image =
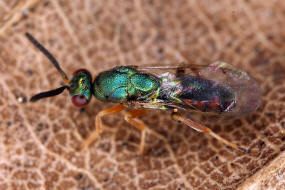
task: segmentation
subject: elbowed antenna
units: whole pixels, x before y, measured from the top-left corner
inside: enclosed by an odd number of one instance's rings
[[[59,88],[44,92],[42,92],[33,96],[30,100],[32,102],[34,102],[38,100],[43,98],[55,96],[62,93],[64,90],[70,88],[67,86],[61,86],[63,87],[59,87]]]
[[[55,96],[62,93],[65,89],[69,89],[69,80],[67,76],[63,70],[62,70],[57,61],[46,48],[43,47],[31,34],[27,33],[26,34],[26,35],[30,42],[44,54],[50,61],[55,67],[61,75],[66,85],[63,86],[56,89],[51,90],[44,92],[39,93],[33,96],[30,100],[32,102],[34,102],[38,100],[43,98]]]
[[[58,61],[53,57],[49,51],[40,44],[32,35],[27,32],[25,33],[30,42],[44,54],[50,61],[55,67],[61,75],[65,83],[66,84],[68,85],[69,84],[69,80],[67,76],[64,71],[63,71],[59,65]]]

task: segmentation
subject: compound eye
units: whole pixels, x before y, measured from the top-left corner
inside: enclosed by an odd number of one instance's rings
[[[89,102],[85,96],[83,95],[76,95],[72,97],[71,100],[74,105],[78,107],[85,107]]]

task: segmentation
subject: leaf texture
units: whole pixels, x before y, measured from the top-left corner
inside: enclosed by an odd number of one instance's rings
[[[204,1],[184,0],[112,0],[108,1],[76,0],[71,1],[63,0],[44,1],[36,0],[1,0],[0,6],[0,189],[156,189],[187,189],[210,190],[227,189],[270,189],[285,189],[285,171],[285,94],[285,2],[276,0],[257,1],[211,0]],[[242,118],[232,118],[228,120],[200,115],[194,115],[195,119],[208,126],[220,135],[243,147],[251,150],[248,155],[228,148],[211,137],[197,132],[172,120],[168,112],[150,111],[142,119],[149,127],[146,138],[146,155],[137,154],[141,133],[124,121],[122,114],[104,117],[104,132],[87,150],[79,151],[80,145],[95,130],[94,119],[97,112],[113,105],[102,103],[94,99],[85,110],[79,110],[72,105],[66,92],[58,96],[33,103],[28,102],[29,98],[36,93],[60,87],[62,81],[56,70],[48,61],[25,37],[25,32],[31,33],[57,58],[65,72],[70,76],[78,68],[88,68],[93,76],[106,69],[119,65],[149,64],[153,63],[170,64],[185,62],[200,64],[211,63],[217,60],[226,61],[248,72],[260,83],[263,92],[262,105],[256,112]]]

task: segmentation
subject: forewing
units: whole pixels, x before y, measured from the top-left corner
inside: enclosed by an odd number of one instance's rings
[[[211,64],[205,65],[199,65],[182,63],[178,64],[168,65],[161,65],[153,64],[149,65],[135,66],[138,70],[145,72],[151,73],[157,76],[169,75],[172,79],[180,76],[178,75],[184,75],[195,76],[203,78],[214,81],[218,84],[228,86],[233,92],[236,96],[236,103],[235,107],[227,112],[235,115],[239,115],[246,114],[253,111],[257,109],[260,104],[261,98],[261,92],[259,84],[244,71],[240,70],[229,64],[221,61],[218,61]],[[160,102],[165,106],[188,109],[190,104],[179,104],[172,102]],[[190,106],[194,111],[199,109],[195,108],[195,106]]]
[[[186,63],[176,63],[172,64],[151,64],[136,66],[132,66],[139,70],[144,72],[148,72],[154,74],[158,76],[163,74],[165,73],[169,73],[174,75],[181,74],[185,74],[193,76],[198,76],[201,69],[204,69],[208,67],[210,65],[201,65]]]
[[[255,110],[259,107],[261,100],[261,90],[259,84],[251,77],[244,71],[238,69],[231,65],[227,63],[218,61],[209,65],[209,66],[204,68],[199,71],[199,76],[205,78],[216,81],[221,84],[229,86],[233,91],[236,95],[236,104],[234,108],[229,112],[237,115],[241,115],[246,114]]]

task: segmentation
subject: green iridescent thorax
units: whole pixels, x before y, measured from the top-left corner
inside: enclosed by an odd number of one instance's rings
[[[134,68],[126,66],[119,66],[107,71],[101,73],[95,78],[93,86],[93,92],[96,98],[102,101],[107,101],[121,103],[133,100],[145,100],[155,94],[157,90],[160,86],[160,79],[150,74],[144,73],[139,71]]]
[[[70,81],[69,91],[70,93],[70,97],[72,98],[72,102],[77,106],[81,107],[87,104],[90,100],[92,96],[92,78],[90,74],[87,70],[82,69],[77,71],[73,74],[73,75]]]

